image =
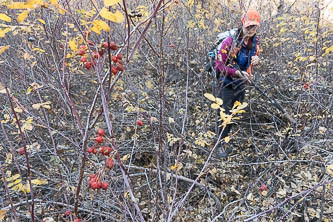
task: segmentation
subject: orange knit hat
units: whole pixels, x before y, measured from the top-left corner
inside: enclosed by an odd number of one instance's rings
[[[241,18],[241,21],[245,28],[246,27],[247,27],[251,25],[255,25],[260,26],[260,17],[258,12],[254,10],[249,10],[248,12],[243,14]]]

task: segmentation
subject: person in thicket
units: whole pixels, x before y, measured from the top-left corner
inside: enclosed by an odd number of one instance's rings
[[[260,25],[260,17],[258,12],[254,10],[249,10],[248,12],[242,15],[241,20],[242,25],[236,32],[235,36],[230,36],[223,40],[221,48],[218,52],[215,67],[217,74],[219,85],[218,92],[218,97],[223,100],[222,108],[225,108],[225,113],[230,114],[230,111],[236,101],[243,102],[245,95],[245,87],[246,83],[251,81],[252,75],[252,66],[259,63],[259,43],[260,45],[259,37],[256,35]],[[232,126],[232,124],[228,124],[222,132],[222,127],[219,127],[219,136],[221,143],[217,148],[217,158],[226,158],[232,152],[232,148],[229,144],[226,148],[223,139],[228,136]],[[219,120],[218,125],[221,126],[221,120]]]

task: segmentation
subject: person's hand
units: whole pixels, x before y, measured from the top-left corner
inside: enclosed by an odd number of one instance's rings
[[[236,73],[236,75],[240,78],[244,79],[246,81],[250,82],[250,76],[247,72],[243,71],[241,71],[237,70]]]
[[[259,64],[260,60],[261,59],[257,56],[252,56],[251,60],[251,64],[255,65]]]

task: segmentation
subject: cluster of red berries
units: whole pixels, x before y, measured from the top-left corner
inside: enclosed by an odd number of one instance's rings
[[[108,183],[106,181],[102,182],[101,181],[99,177],[94,174],[91,174],[90,176],[90,180],[88,184],[91,189],[96,190],[100,189],[107,190],[108,186]]]
[[[122,60],[123,56],[120,52],[117,56],[112,56],[112,60],[114,64],[111,68],[111,72],[115,75],[117,75],[117,72],[120,71],[124,71],[123,63]]]
[[[80,45],[80,49],[76,53],[81,56],[80,61],[80,62],[84,63],[85,68],[89,70],[94,66],[97,64],[96,59],[98,59],[104,55],[104,50],[109,48],[114,51],[118,49],[118,47],[114,42],[108,43],[109,42],[104,42],[100,48],[96,51],[92,53],[91,58],[93,59],[89,59],[89,55],[88,57],[86,51],[88,49],[87,45]],[[114,64],[115,65],[111,67],[111,72],[115,75],[116,75],[118,71],[124,71],[124,70],[122,59],[124,57],[120,53],[116,56],[112,56],[112,60]],[[88,45],[92,46],[96,45],[93,41],[89,40],[88,42],[87,40]]]
[[[89,148],[88,149],[88,153],[92,153],[95,154],[100,153],[105,156],[109,156],[112,151],[113,151],[112,147],[104,146],[93,146]],[[97,137],[95,139],[96,143],[99,144],[103,143],[104,141],[104,137],[103,139],[104,134],[104,130],[103,129],[99,129],[97,132]]]

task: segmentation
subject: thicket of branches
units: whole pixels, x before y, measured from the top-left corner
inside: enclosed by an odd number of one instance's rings
[[[123,0],[109,8],[113,14],[119,10],[124,17],[123,22],[115,13],[112,22],[105,20],[111,32],[101,31],[101,35],[91,30],[94,21],[101,19],[96,12],[104,8],[104,2],[84,1],[50,1],[48,6],[34,0],[27,18],[18,18],[24,9],[12,9],[4,2],[0,4],[1,12],[12,19],[1,23],[0,54],[0,106],[1,114],[0,147],[1,181],[0,221],[71,221],[75,218],[86,221],[329,221],[333,219],[332,184],[333,179],[332,120],[333,97],[332,60],[332,24],[325,20],[322,13],[328,7],[320,1],[296,1],[290,4],[280,0],[278,6],[273,2],[257,1],[255,6],[252,1],[144,1],[139,3]],[[248,105],[240,120],[236,120],[228,145],[233,147],[233,154],[226,160],[216,159],[214,153],[216,146],[216,110],[211,109],[211,102],[203,94],[213,92],[214,76],[204,71],[206,55],[219,32],[239,26],[241,13],[250,7],[258,10],[263,17],[259,33],[261,41],[261,64],[254,68],[254,82],[265,94],[248,85],[246,99]],[[108,183],[108,188],[95,190],[88,187],[91,173]],[[97,53],[94,65],[88,70],[78,54],[81,45],[86,45],[87,61]],[[296,124],[291,124],[266,96],[273,98],[296,120]],[[110,65],[117,67],[111,58],[121,53],[124,70],[113,74]],[[113,151],[108,155],[90,153],[89,148],[96,146],[111,147]],[[97,129],[104,129],[103,144],[96,143]],[[104,42],[117,44],[117,50],[106,49],[101,53]]]

